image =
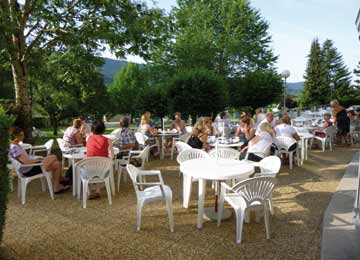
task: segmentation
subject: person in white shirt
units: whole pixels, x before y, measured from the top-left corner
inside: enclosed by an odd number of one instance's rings
[[[295,129],[295,128],[290,125],[291,124],[291,120],[289,116],[284,116],[282,119],[280,124],[275,127],[275,130],[276,136],[284,136],[288,137],[293,138],[298,141],[300,138]]]
[[[260,126],[264,123],[265,123],[265,122],[270,124],[274,130],[276,126],[276,121],[272,112],[268,112],[267,114],[266,112],[266,116],[257,126],[256,135],[258,134],[260,130]]]
[[[260,125],[260,127],[257,135],[249,141],[248,155],[247,159],[253,161],[257,162],[261,160],[270,153],[270,150],[273,142],[274,132],[274,131],[270,123],[266,122],[265,122]]]

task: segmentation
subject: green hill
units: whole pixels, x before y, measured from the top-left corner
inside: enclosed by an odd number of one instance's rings
[[[106,58],[104,58],[104,65],[100,68],[100,72],[103,74],[104,80],[104,81],[106,85],[112,82],[115,75],[121,68],[123,66],[127,66],[128,62],[123,60],[117,60]]]

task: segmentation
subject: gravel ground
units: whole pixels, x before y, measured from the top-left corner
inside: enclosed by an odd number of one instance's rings
[[[285,164],[277,177],[279,181],[273,195],[275,214],[270,220],[271,240],[266,240],[263,220],[258,225],[253,218],[250,224],[244,224],[242,245],[235,245],[235,217],[233,216],[218,228],[214,222],[205,221],[202,231],[196,229],[197,209],[197,184],[193,184],[190,207],[186,209],[182,208],[182,178],[179,176],[177,162],[168,160],[151,160],[146,167],[150,169],[160,169],[167,184],[172,188],[174,195],[173,201],[175,224],[175,233],[169,231],[166,208],[164,203],[147,204],[143,211],[141,232],[135,232],[136,214],[136,197],[131,183],[122,183],[120,192],[113,199],[113,206],[108,205],[105,191],[103,191],[101,199],[88,201],[88,208],[83,210],[81,202],[74,199],[70,193],[58,195],[53,202],[47,193],[42,193],[38,182],[31,183],[28,188],[26,205],[22,207],[18,201],[16,191],[10,194],[3,244],[0,248],[0,259],[173,259],[294,259],[320,259],[320,237],[323,214],[348,163],[359,146],[350,148],[339,147],[333,152],[311,151],[309,159],[302,167],[295,167],[291,172]],[[214,196],[209,184],[207,190],[206,205],[213,206]]]

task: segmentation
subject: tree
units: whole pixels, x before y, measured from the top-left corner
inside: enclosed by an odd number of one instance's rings
[[[304,90],[300,99],[300,103],[304,106],[309,106],[325,104],[328,99],[322,88],[326,83],[325,79],[327,74],[325,70],[324,63],[324,58],[322,54],[321,47],[318,39],[314,39],[312,42],[306,70],[304,78],[305,77]]]
[[[4,109],[0,107],[0,244],[1,244],[3,233],[3,228],[5,224],[5,220],[7,205],[7,195],[9,191],[9,171],[7,166],[8,162],[8,155],[9,141],[10,137],[9,134],[9,130],[12,125],[14,120],[11,116],[7,115]]]
[[[32,68],[38,68],[37,73],[30,73],[35,76],[30,77],[30,84],[34,89],[34,100],[42,106],[49,115],[54,134],[57,135],[58,124],[61,120],[83,114],[91,115],[100,118],[105,112],[108,107],[111,106],[103,80],[102,75],[99,73],[97,68],[103,64],[103,59],[94,56],[85,49],[79,46],[68,49],[63,52],[53,52],[47,56],[39,56],[38,62],[43,66],[36,66],[33,64]]]
[[[137,101],[139,94],[143,91],[145,82],[143,75],[140,71],[138,64],[128,63],[127,67],[123,66],[118,72],[115,76],[113,81],[109,87],[109,94],[113,100],[114,108],[113,112],[120,113],[129,113],[132,119],[134,116],[137,109]]]
[[[164,69],[168,70],[171,76],[177,70],[202,67],[213,71],[224,78],[238,76],[242,76],[248,72],[273,68],[276,59],[270,46],[271,38],[268,33],[268,23],[264,21],[259,12],[250,6],[249,1],[245,0],[216,0],[202,1],[178,0],[178,8],[174,8],[169,18],[168,28],[167,32],[164,36],[165,40],[163,45],[157,47],[153,52],[152,61],[156,64],[163,64]]]
[[[326,99],[323,104],[329,103],[331,97],[337,99],[341,102],[353,94],[353,89],[351,85],[351,73],[344,63],[342,56],[334,45],[333,41],[327,39],[322,46],[322,52],[324,63],[324,67],[326,74],[322,87],[321,85],[322,94]],[[330,84],[333,83],[334,85],[333,89],[331,89]]]
[[[129,52],[147,57],[149,48],[158,41],[157,35],[161,27],[158,22],[163,13],[157,9],[150,9],[144,4],[137,1],[125,0],[91,0],[87,1],[71,0],[67,1],[25,0],[23,4],[15,0],[5,0],[0,2],[0,22],[1,36],[0,41],[6,46],[0,54],[5,59],[11,63],[18,115],[16,124],[24,128],[27,142],[31,140],[31,101],[29,91],[29,72],[28,65],[31,60],[36,58],[33,54],[43,51],[66,49],[70,46],[79,45],[85,46],[88,50],[95,51],[102,49],[104,43],[108,43],[117,56],[122,57]]]
[[[229,94],[230,104],[233,108],[250,107],[253,109],[260,107],[265,107],[272,103],[279,101],[280,96],[283,92],[283,84],[280,76],[276,74],[271,71],[257,71],[246,74],[248,75],[240,78],[236,78],[229,80]]]
[[[192,69],[182,70],[176,73],[173,78],[169,83],[168,92],[168,100],[169,112],[173,113],[173,112],[177,111],[181,112],[184,118],[186,118],[190,115],[194,123],[197,116],[210,116],[211,114],[215,115],[219,112],[225,109],[227,102],[227,90],[225,81],[219,76],[212,71],[202,68],[198,68],[196,69]]]

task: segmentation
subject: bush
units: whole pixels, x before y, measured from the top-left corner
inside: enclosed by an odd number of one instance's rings
[[[225,81],[219,76],[212,71],[201,68],[178,71],[170,82],[168,90],[168,106],[171,113],[178,111],[182,113],[184,119],[191,115],[194,123],[197,116],[204,116],[215,115],[226,108],[227,90]]]
[[[15,119],[11,116],[7,115],[4,109],[0,107],[0,244],[2,240],[3,229],[5,222],[6,209],[7,201],[7,196],[9,189],[9,172],[7,167],[8,159],[9,137],[9,130],[13,123]]]

